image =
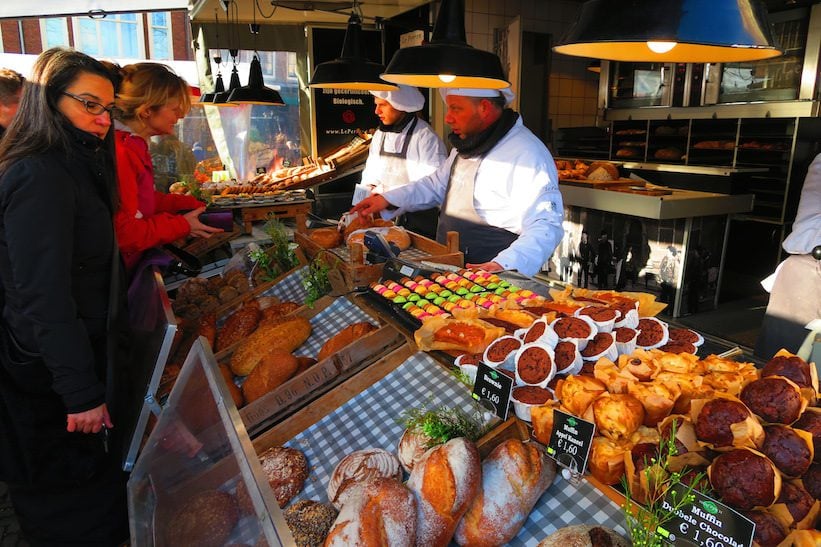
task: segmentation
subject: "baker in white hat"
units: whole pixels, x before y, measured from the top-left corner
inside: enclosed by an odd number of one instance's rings
[[[544,144],[524,126],[519,114],[507,107],[514,96],[509,89],[501,90],[456,88],[439,90],[447,106],[445,121],[451,127],[450,142],[454,147],[444,164],[433,174],[402,187],[375,194],[359,203],[351,210],[370,215],[392,205],[410,211],[441,205],[437,239],[444,243],[448,230],[460,233],[460,244],[467,266],[492,271],[515,269],[526,275],[538,273],[562,238],[563,208],[555,162]]]
[[[374,97],[375,113],[381,121],[370,144],[369,154],[360,183],[355,189],[353,205],[374,193],[382,193],[434,173],[445,160],[446,150],[443,142],[430,126],[416,114],[424,107],[424,97],[416,87],[400,85],[397,91],[370,91]],[[433,238],[436,234],[436,224],[439,211],[435,208],[408,213],[400,209],[387,216],[395,218],[399,224],[414,232]]]

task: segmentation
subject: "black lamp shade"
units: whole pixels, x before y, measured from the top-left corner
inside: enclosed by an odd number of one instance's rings
[[[225,91],[216,94],[212,104],[220,106],[235,106],[234,104],[229,102],[229,97],[233,91],[242,87],[239,78],[237,67],[235,65],[232,70],[232,74],[230,80],[229,89]]]
[[[579,18],[554,49],[557,53],[617,61],[697,63],[712,62],[741,62],[772,58],[780,55],[784,52],[775,44],[767,16],[767,10],[762,0],[588,0],[582,5]],[[649,47],[647,42],[667,42],[677,44],[667,51],[656,52]]]
[[[469,46],[466,40],[464,20],[465,0],[443,0],[438,15],[430,43],[398,50],[391,60],[382,78],[392,83],[423,87],[442,88],[480,88],[499,89],[510,87],[510,82],[506,78],[499,58],[495,54]]]
[[[359,90],[386,91],[396,91],[398,87],[379,78],[385,67],[378,63],[372,62],[363,57],[361,53],[361,22],[357,14],[352,14],[349,19],[343,44],[341,57],[335,60],[318,64],[310,81],[309,87],[316,88],[329,88]]]
[[[217,94],[225,91],[223,80],[221,74],[218,74],[216,80],[214,90],[213,92],[203,94],[200,98],[200,103],[213,103],[214,99]]]
[[[285,103],[278,91],[265,86],[260,61],[255,54],[250,66],[248,85],[233,90],[229,96],[228,101],[235,104],[251,104],[283,106]]]

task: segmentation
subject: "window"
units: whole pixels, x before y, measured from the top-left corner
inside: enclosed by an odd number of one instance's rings
[[[85,17],[74,18],[75,48],[91,56],[131,58],[145,58],[145,50],[142,38],[142,28],[141,19],[135,14],[111,14],[102,19],[92,19]]]
[[[297,58],[295,52],[287,52],[287,78],[290,80],[297,80]]]
[[[170,60],[173,59],[173,48],[171,40],[171,27],[170,14],[167,12],[155,12],[148,14],[149,24],[150,51],[152,59]]]
[[[70,46],[68,31],[67,18],[45,18],[40,20],[42,42],[44,50],[54,47],[61,46]]]

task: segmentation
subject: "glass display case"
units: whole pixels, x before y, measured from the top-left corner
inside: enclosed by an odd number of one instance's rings
[[[258,460],[257,456],[207,343],[201,338],[192,347],[161,416],[134,468],[128,483],[128,497],[132,546],[211,545],[243,544],[250,545],[295,545]]]
[[[662,63],[639,63],[611,62],[610,67],[610,76],[608,100],[608,105],[612,108],[632,108],[652,106],[664,106],[669,104],[671,85],[671,65]]]

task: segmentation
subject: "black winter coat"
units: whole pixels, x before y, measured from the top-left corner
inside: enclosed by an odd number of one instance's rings
[[[69,154],[57,150],[19,160],[0,175],[0,272],[5,298],[3,313],[5,341],[0,378],[0,446],[0,476],[17,481],[51,480],[57,475],[68,481],[83,480],[96,472],[97,465],[105,458],[100,440],[93,435],[65,433],[65,414],[89,410],[105,402],[109,303],[113,265],[117,264],[112,217],[113,164],[109,152],[96,137],[72,128],[74,140]]]

